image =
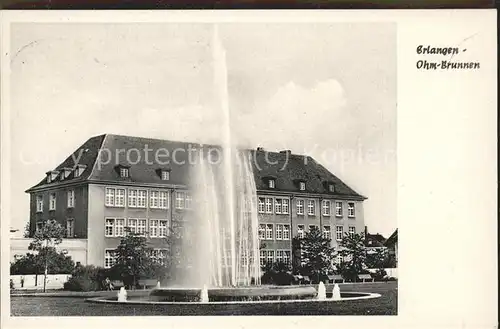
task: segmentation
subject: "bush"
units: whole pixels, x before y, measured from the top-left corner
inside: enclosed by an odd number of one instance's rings
[[[384,280],[387,276],[387,274],[385,270],[383,269],[378,269],[375,273],[371,273],[371,275],[375,282],[376,281],[384,281]]]
[[[107,275],[107,270],[103,268],[90,265],[88,266],[77,266],[73,271],[70,278],[64,285],[64,290],[77,291],[95,291],[104,289],[103,282]]]
[[[286,285],[290,285],[294,283],[295,279],[290,270],[288,265],[283,263],[267,263],[263,268],[264,273],[261,278],[261,283],[263,284]]]
[[[11,280],[10,278],[10,288],[11,290],[15,289],[14,283],[12,278]]]

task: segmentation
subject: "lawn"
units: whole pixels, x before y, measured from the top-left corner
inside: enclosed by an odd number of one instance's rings
[[[183,305],[178,306],[152,305],[112,305],[88,303],[83,297],[66,297],[43,296],[11,297],[11,315],[16,316],[128,316],[187,315],[253,315],[257,314],[280,315],[397,315],[397,282],[389,282],[388,283],[340,284],[341,291],[354,291],[380,293],[382,297],[373,299],[332,303],[314,304],[301,303],[297,304],[254,305],[250,308],[242,308],[235,305],[213,305],[201,309],[195,305],[187,307]]]

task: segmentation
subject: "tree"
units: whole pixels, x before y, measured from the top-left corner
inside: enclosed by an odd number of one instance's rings
[[[11,265],[10,269],[11,275],[21,275],[36,274],[42,272],[44,269],[44,261],[46,257],[48,260],[47,273],[58,274],[64,274],[71,273],[74,267],[74,263],[70,256],[68,256],[61,252],[57,252],[55,248],[50,247],[40,251],[38,254],[28,253],[20,258],[16,259]]]
[[[325,276],[332,268],[332,264],[334,253],[334,249],[331,245],[331,239],[324,237],[318,227],[313,227],[305,236],[303,239],[296,238],[293,246],[299,249],[294,251],[294,255],[299,256],[301,266],[297,265],[295,269],[299,269],[300,274],[315,277],[317,282],[321,281],[321,276]]]
[[[364,234],[349,233],[345,233],[340,245],[342,249],[339,252],[343,259],[340,266],[340,271],[343,277],[353,282],[357,279],[358,274],[362,273],[366,268],[366,251],[364,243]]]
[[[25,226],[24,232],[23,233],[23,237],[25,238],[29,238],[30,236],[30,222],[28,221]]]
[[[37,251],[42,261],[44,272],[44,278],[43,291],[46,292],[46,285],[49,263],[53,260],[49,257],[54,256],[54,253],[49,252],[48,248],[53,248],[62,242],[62,239],[65,234],[65,230],[59,223],[54,220],[50,220],[45,222],[41,228],[35,232],[33,240],[30,244],[28,249],[31,250]],[[37,279],[38,273],[36,273],[36,281]]]
[[[153,264],[151,257],[152,248],[148,247],[146,237],[140,235],[132,232],[128,229],[126,229],[126,234],[115,251],[116,261],[113,267],[112,272],[120,274],[125,285],[132,287],[137,287],[137,280],[141,277],[148,275]]]

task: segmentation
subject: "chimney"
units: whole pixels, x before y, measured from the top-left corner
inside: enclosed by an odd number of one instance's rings
[[[257,151],[264,151],[264,148],[262,147],[257,147]]]
[[[279,152],[282,154],[286,154],[287,158],[288,157],[291,155],[291,150],[283,150]]]

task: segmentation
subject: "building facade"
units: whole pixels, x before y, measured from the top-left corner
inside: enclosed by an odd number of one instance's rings
[[[207,147],[199,144],[106,134],[91,138],[53,170],[46,173],[46,177],[26,192],[30,194],[30,231],[31,235],[48,220],[55,220],[66,228],[66,239],[87,240],[86,264],[109,267],[113,264],[113,251],[118,245],[127,227],[133,231],[145,235],[159,257],[164,257],[163,240],[176,222],[182,222],[187,212],[191,211],[192,198],[188,184],[189,172],[189,149]],[[252,151],[253,159],[252,164],[258,200],[259,236],[261,240],[260,261],[281,261],[290,263],[292,256],[292,237],[305,235],[314,225],[332,240],[332,247],[337,247],[344,233],[362,233],[364,228],[363,202],[366,198],[353,190],[311,157],[293,154],[289,151],[271,152],[259,148]]]

